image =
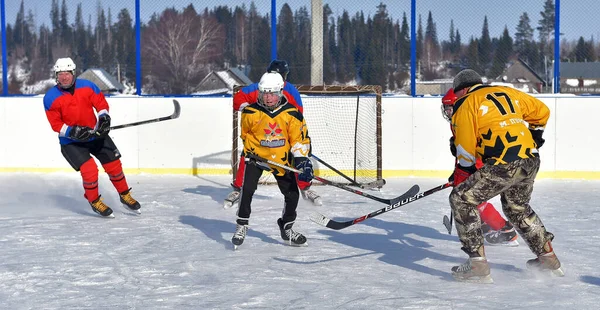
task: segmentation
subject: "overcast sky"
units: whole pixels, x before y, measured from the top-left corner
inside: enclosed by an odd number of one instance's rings
[[[422,15],[424,26],[430,10],[436,24],[439,39],[444,40],[448,38],[450,23],[451,19],[465,40],[472,36],[480,37],[483,24],[484,16],[488,17],[490,36],[499,37],[506,25],[512,37],[520,17],[525,11],[529,14],[532,28],[536,28],[545,0],[505,0],[499,9],[497,1],[485,0],[481,1],[473,0],[450,1],[428,0],[417,0],[417,13]],[[592,36],[597,39],[600,35],[600,22],[596,12],[600,11],[600,2],[591,0],[561,1],[561,31],[570,40],[575,40],[582,36],[588,41]],[[390,16],[395,20],[401,20],[404,12],[410,19],[410,0],[381,1],[377,0],[322,0],[324,4],[329,4],[335,15],[340,15],[344,10],[348,10],[351,14],[361,10],[367,15],[373,16],[376,12],[378,4],[383,1],[386,5]],[[147,21],[153,12],[161,11],[166,7],[174,7],[179,10],[192,3],[199,12],[206,7],[211,9],[220,5],[234,6],[244,4],[249,8],[251,1],[245,0],[208,0],[204,1],[190,0],[171,0],[169,1],[142,1],[140,14],[143,21]],[[49,16],[51,0],[24,0],[26,11],[30,10],[38,16],[38,20],[49,25]],[[94,24],[96,19],[95,9],[98,1],[90,0],[69,0],[69,18],[73,21],[77,3],[83,3],[84,19],[87,24],[90,13]],[[134,18],[135,0],[100,0],[101,5],[107,10],[110,6],[114,19],[119,10],[126,7]],[[6,20],[13,25],[21,0],[6,0]],[[305,5],[310,11],[311,0],[299,0],[287,1],[277,0],[277,13],[286,1],[294,11]],[[264,13],[270,12],[271,0],[254,0],[255,5]],[[455,6],[455,2],[460,2],[460,7]]]

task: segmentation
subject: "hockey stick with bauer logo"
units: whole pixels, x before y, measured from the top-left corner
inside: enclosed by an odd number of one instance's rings
[[[369,218],[371,218],[390,211],[427,196],[451,186],[450,182],[420,193],[417,193],[409,197],[406,197],[401,200],[391,204],[385,207],[349,221],[336,221],[332,220],[325,216],[317,212],[311,213],[309,217],[312,221],[318,224],[335,230],[339,230],[353,225],[361,222]]]
[[[111,130],[119,129],[124,128],[142,125],[147,124],[164,121],[178,118],[180,115],[181,110],[179,102],[177,100],[173,100],[174,107],[174,111],[172,115],[157,118],[153,119],[135,122],[110,127]]]
[[[380,188],[387,183],[382,179],[367,183],[358,183],[354,180],[348,176],[327,163],[315,155],[311,153],[311,157],[318,161],[320,163],[324,165],[336,173],[350,182],[349,185],[362,188],[365,189],[369,189]]]
[[[314,179],[319,181],[325,184],[333,186],[362,196],[371,199],[381,202],[385,204],[394,204],[404,199],[413,195],[419,191],[418,185],[415,185],[409,189],[406,193],[397,197],[391,199],[383,198],[371,195],[358,190],[354,189],[343,184],[336,183],[322,178],[314,175]],[[302,171],[290,167],[267,159],[258,156],[250,153],[251,154],[246,154],[246,158],[274,166],[279,167],[285,170],[297,173],[302,173]]]

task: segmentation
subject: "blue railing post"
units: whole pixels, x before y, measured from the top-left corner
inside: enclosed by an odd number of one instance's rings
[[[2,25],[1,26],[2,36],[1,41],[2,39],[2,80],[3,90],[2,95],[4,96],[8,95],[8,75],[7,52],[6,22],[5,13],[5,0],[1,0],[0,3],[1,7],[0,9],[1,21]]]
[[[411,0],[411,45],[411,63],[410,67],[411,73],[411,96],[416,96],[416,64],[417,60],[416,37],[416,0]]]
[[[560,0],[555,0],[555,30],[554,41],[555,39],[554,46],[554,64],[553,85],[553,93],[560,93]]]
[[[136,40],[136,95],[141,95],[142,84],[141,55],[141,35],[140,4],[140,0],[135,0],[135,10],[136,22],[135,26]]]

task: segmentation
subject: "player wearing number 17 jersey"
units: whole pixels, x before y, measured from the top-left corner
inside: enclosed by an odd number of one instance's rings
[[[548,107],[538,99],[515,89],[499,86],[483,85],[481,76],[473,70],[467,69],[458,73],[453,82],[454,91],[459,98],[455,104],[451,122],[455,137],[455,146],[457,150],[457,163],[454,173],[454,187],[449,199],[455,218],[458,235],[462,245],[462,250],[469,255],[469,259],[464,263],[451,269],[454,278],[461,281],[492,283],[490,269],[485,255],[480,218],[477,206],[497,195],[501,196],[502,209],[517,231],[526,242],[530,249],[537,257],[526,262],[528,268],[551,272],[559,276],[564,274],[551,245],[554,235],[546,230],[545,226],[529,204],[533,188],[534,181],[540,166],[540,158],[538,150],[544,143],[542,134],[550,115]],[[484,164],[478,171],[474,165],[479,157]]]

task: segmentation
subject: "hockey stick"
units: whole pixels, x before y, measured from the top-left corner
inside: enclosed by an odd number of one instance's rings
[[[315,179],[325,184],[333,186],[362,196],[371,199],[381,202],[385,204],[393,204],[405,198],[405,194],[391,199],[383,198],[371,195],[358,190],[354,189],[343,184],[337,183],[321,178],[317,176],[314,176],[314,180]],[[302,171],[287,166],[258,156],[254,154],[246,154],[247,158],[251,159],[274,166],[279,167],[285,170],[297,173],[302,173]],[[415,193],[418,192],[419,188],[416,184],[408,191],[410,192],[414,191]]]
[[[152,123],[159,122],[167,120],[179,118],[181,110],[179,102],[177,100],[173,100],[174,107],[174,111],[172,115],[157,118],[153,119],[135,122],[110,127],[111,131],[112,130],[142,125]]]
[[[451,186],[450,182],[420,193],[417,193],[411,196],[406,197],[397,202],[385,207],[349,221],[336,221],[332,220],[321,214],[317,212],[313,212],[309,217],[312,221],[318,224],[335,230],[339,230],[353,225],[361,222],[369,218],[371,218],[390,211],[397,208],[405,205],[411,202],[415,201]]]
[[[448,234],[451,234],[452,230],[453,213],[451,210],[450,217],[446,216],[448,215],[444,215],[443,219],[443,223],[447,230],[448,230]]]
[[[349,181],[351,186],[359,187],[364,189],[381,188],[384,184],[385,186],[385,180],[382,179],[367,183],[358,183],[354,180],[332,166],[315,155],[311,153],[311,157],[315,159],[320,163],[324,165],[342,177]]]

